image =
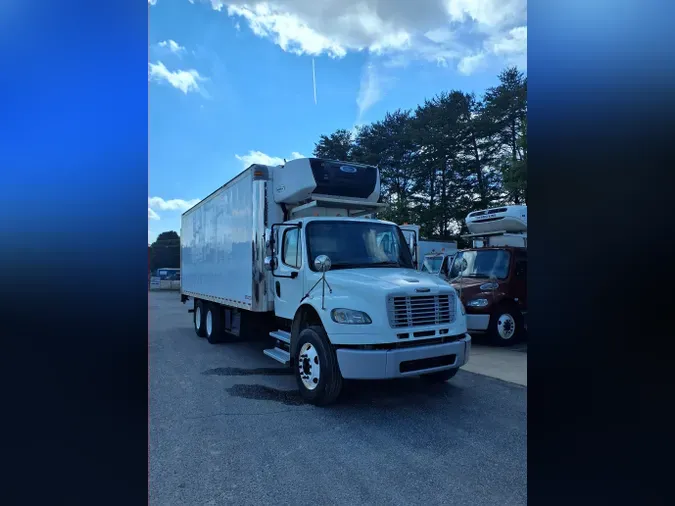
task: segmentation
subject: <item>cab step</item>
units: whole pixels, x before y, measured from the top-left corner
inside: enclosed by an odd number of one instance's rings
[[[276,348],[266,349],[262,352],[269,357],[279,362],[284,365],[288,365],[290,362],[290,353],[282,349],[275,347]]]
[[[278,340],[286,344],[290,344],[290,341],[291,335],[289,332],[282,330],[278,330],[276,331],[272,331],[269,335],[273,338]]]

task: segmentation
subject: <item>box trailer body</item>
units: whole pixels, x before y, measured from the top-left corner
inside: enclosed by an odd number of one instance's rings
[[[265,255],[265,224],[263,213],[266,198],[264,185],[254,177],[253,171],[249,168],[183,214],[181,222],[181,256],[182,290],[185,295],[255,312],[271,311],[266,297],[263,270],[263,262]]]

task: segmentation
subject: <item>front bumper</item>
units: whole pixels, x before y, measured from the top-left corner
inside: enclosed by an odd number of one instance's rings
[[[366,350],[342,348],[337,349],[338,362],[342,376],[346,379],[389,379],[430,373],[462,367],[468,361],[471,345],[471,337],[466,333],[463,339],[448,343],[389,350]]]

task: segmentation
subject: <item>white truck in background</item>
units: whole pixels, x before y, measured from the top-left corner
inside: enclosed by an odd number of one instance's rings
[[[276,342],[264,354],[293,368],[301,395],[309,404],[326,405],[337,399],[345,379],[383,379],[417,375],[432,382],[449,380],[469,358],[471,339],[467,332],[465,311],[454,288],[437,277],[414,270],[412,256],[399,225],[364,217],[380,210],[380,173],[376,167],[313,158],[292,160],[280,166],[253,165],[181,215],[181,300],[191,300],[195,333],[214,344],[229,334],[248,336],[264,331]]]
[[[450,267],[457,252],[457,246],[456,242],[433,241],[428,241],[422,240],[420,243],[420,251],[421,265],[420,270],[440,277],[446,280]]]

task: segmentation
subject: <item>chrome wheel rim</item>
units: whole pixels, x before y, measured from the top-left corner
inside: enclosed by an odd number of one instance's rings
[[[305,343],[300,350],[298,358],[298,367],[300,378],[305,388],[309,390],[313,390],[317,388],[320,377],[320,363],[318,354],[316,348],[310,343]]]
[[[198,306],[195,310],[195,325],[198,330],[200,329],[201,323],[201,307]]]
[[[497,324],[497,330],[500,337],[504,340],[508,340],[512,338],[515,333],[516,326],[515,319],[509,314],[502,314],[499,318]]]

